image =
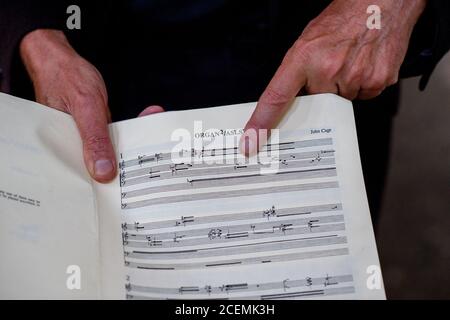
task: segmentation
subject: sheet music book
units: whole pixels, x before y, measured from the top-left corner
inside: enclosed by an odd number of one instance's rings
[[[0,93],[0,298],[91,299],[384,299],[385,295],[363,179],[351,102],[331,94],[298,97],[257,157],[246,158],[239,153],[237,146],[245,124],[255,107],[255,103],[163,113],[111,124],[110,130],[120,170],[116,179],[108,184],[100,184],[91,180],[83,164],[81,140],[71,116],[26,100]]]

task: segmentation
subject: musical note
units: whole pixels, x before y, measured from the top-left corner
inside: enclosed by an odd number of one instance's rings
[[[205,289],[205,291],[209,294],[211,294],[212,290],[212,286],[210,285],[206,285],[204,289]]]
[[[324,285],[324,287],[330,286],[331,285],[335,285],[339,283],[335,281],[336,282],[331,282],[331,277],[329,277],[328,273],[325,278]]]
[[[217,228],[213,228],[215,229],[211,229],[208,233],[208,237],[210,240],[218,238],[221,238],[222,234],[222,230]]]
[[[198,292],[200,290],[199,287],[192,286],[190,287],[180,287],[179,289],[179,293],[182,294],[185,292]]]
[[[319,227],[320,226],[316,226],[313,224],[319,222],[319,220],[311,220],[307,223],[309,230],[310,228],[310,232],[312,232],[312,229],[315,228]]]
[[[139,229],[144,229],[144,226],[140,226],[140,223],[139,222],[135,222],[134,225],[134,229],[137,231],[141,230]]]
[[[293,230],[293,225],[291,224],[280,224],[280,225],[272,227],[274,231],[275,230],[278,229],[280,231],[284,233],[288,230]]]
[[[148,177],[149,179],[158,178],[160,177],[160,175],[154,174],[150,174]]]
[[[145,155],[143,156],[140,155],[137,157],[139,166],[143,166],[142,165],[144,161]]]
[[[311,163],[318,162],[320,162],[322,159],[320,154],[322,153],[318,153],[316,157],[312,160],[311,159]]]
[[[188,169],[192,167],[192,164],[186,163],[176,163],[178,164],[170,165],[169,168],[171,171],[172,175],[176,175],[178,171],[185,170],[190,170]]]
[[[174,234],[174,236],[173,241],[176,242],[180,242],[180,238],[181,239],[185,236],[181,235],[182,236]]]
[[[288,283],[289,279],[285,279],[284,281],[283,279],[283,287],[284,291],[285,291],[290,288],[288,285]]]
[[[263,211],[263,217],[267,217],[268,221],[270,218],[271,217],[276,216],[276,213],[275,206],[272,206],[270,209],[266,210]]]
[[[180,221],[176,221],[175,225],[177,226],[182,225],[186,226],[184,225],[187,223],[193,222],[195,221],[194,216],[185,216],[187,217],[182,216]]]
[[[153,237],[149,236],[147,236],[147,242],[148,246],[152,247],[155,246],[162,246],[162,242],[163,243],[161,240],[157,240]]]
[[[222,291],[224,291],[225,289],[226,292],[236,290],[244,290],[248,288],[248,284],[246,283],[242,283],[240,284],[235,284],[223,285],[222,287]]]
[[[125,232],[123,233],[122,234],[122,239],[124,247],[126,245],[128,245],[128,234],[129,233]]]
[[[228,234],[224,237],[227,239],[231,239],[247,237],[249,236],[248,233],[249,232],[237,232],[233,233],[226,233]]]
[[[244,169],[248,167],[246,165],[236,164],[234,167],[235,170],[242,169]]]

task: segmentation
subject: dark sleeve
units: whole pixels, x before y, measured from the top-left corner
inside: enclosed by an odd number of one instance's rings
[[[405,77],[417,76],[422,75],[419,86],[421,90],[424,90],[429,80],[432,73],[439,62],[450,49],[450,0],[428,0],[427,8],[419,20],[413,32],[407,55],[401,69],[400,76]]]
[[[17,53],[19,44],[22,38],[28,33],[34,30],[42,28],[56,29],[63,30],[67,16],[66,12],[69,1],[76,4],[76,1],[57,0],[59,1],[45,0],[36,1],[30,0],[9,0],[5,1],[0,1],[0,91],[9,91],[10,83],[9,83],[12,61]]]

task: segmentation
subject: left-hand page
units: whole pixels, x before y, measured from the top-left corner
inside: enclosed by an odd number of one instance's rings
[[[98,298],[99,290],[99,255],[98,226],[95,201],[90,178],[83,164],[82,147],[75,123],[69,115],[32,102],[20,99],[0,93],[0,290],[0,299],[63,299]]]

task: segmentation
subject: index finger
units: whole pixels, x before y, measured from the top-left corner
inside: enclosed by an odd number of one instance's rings
[[[240,146],[241,152],[249,156],[257,153],[259,149],[267,141],[262,141],[266,135],[261,135],[257,134],[261,129],[265,129],[269,130],[275,128],[293,100],[301,89],[306,85],[306,75],[304,71],[303,64],[296,58],[296,54],[290,49],[271,81],[261,96],[251,117],[245,127],[245,134],[241,137]]]

